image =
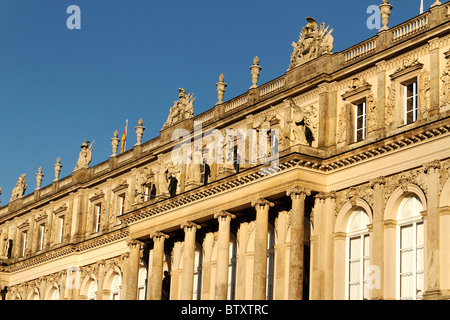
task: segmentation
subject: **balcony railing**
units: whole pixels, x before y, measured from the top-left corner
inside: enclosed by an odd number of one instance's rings
[[[406,37],[421,31],[422,30],[428,27],[428,23],[429,21],[428,14],[430,13],[426,13],[418,17],[413,20],[408,21],[396,27],[392,30],[393,36],[393,41],[395,42],[400,40]]]
[[[352,61],[360,57],[367,55],[376,50],[376,38],[371,38],[371,39],[352,47],[343,52],[344,56],[344,59],[345,63]]]

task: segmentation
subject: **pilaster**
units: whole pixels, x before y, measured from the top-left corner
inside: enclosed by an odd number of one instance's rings
[[[433,116],[438,114],[440,110],[440,89],[441,85],[440,80],[440,59],[439,55],[440,51],[439,45],[440,39],[436,38],[429,41],[430,51],[430,104],[429,117],[434,118]]]
[[[440,167],[440,162],[437,160],[424,165],[424,170],[427,174],[427,199],[426,224],[424,224],[427,229],[426,232],[426,248],[424,260],[425,286],[425,292],[423,296],[424,299],[435,299],[440,297],[440,245],[439,241],[440,237],[440,220],[438,208],[439,204],[439,189]]]
[[[384,257],[384,228],[383,219],[385,202],[384,191],[386,182],[385,177],[380,177],[370,181],[370,185],[374,191],[373,198],[373,213],[371,237],[370,265],[377,266],[380,271],[380,278],[381,288],[375,288],[370,291],[369,298],[376,300],[383,299],[384,263],[383,265]]]

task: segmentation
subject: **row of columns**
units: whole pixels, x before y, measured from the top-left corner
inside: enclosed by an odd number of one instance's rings
[[[303,290],[304,227],[305,197],[311,194],[310,190],[295,186],[286,193],[292,199],[291,222],[291,231],[288,299],[301,301]],[[256,209],[255,244],[252,300],[266,300],[267,249],[268,235],[269,208],[275,205],[266,199],[260,198],[250,204]],[[236,216],[228,211],[221,211],[213,216],[219,223],[218,231],[216,277],[214,299],[219,300],[226,300],[228,291],[228,274],[230,229],[231,221]],[[183,271],[181,293],[181,300],[191,300],[193,294],[195,258],[195,247],[196,231],[202,227],[189,220],[181,226],[184,232]],[[169,236],[159,231],[150,236],[154,242],[152,264],[149,271],[149,300],[161,300],[163,272],[164,242]],[[140,248],[143,243],[133,238],[128,243],[130,250],[130,255],[125,282],[125,300],[137,300],[137,290]]]

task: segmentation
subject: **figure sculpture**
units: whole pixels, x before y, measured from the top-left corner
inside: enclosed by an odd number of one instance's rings
[[[158,196],[167,196],[169,192],[167,176],[166,177],[166,172],[168,172],[167,166],[164,163],[161,159],[158,159],[158,165],[155,173],[156,175],[156,184]]]
[[[293,110],[292,126],[293,140],[288,137],[294,145],[297,144],[308,145],[308,141],[306,135],[306,121],[305,114],[302,109],[297,105],[296,105],[292,99],[289,99],[288,102],[290,106]]]
[[[18,181],[12,192],[12,195],[10,201],[12,201],[21,198],[24,194],[27,187],[26,182],[26,174],[22,174],[18,179]]]
[[[0,242],[0,259],[7,259],[9,247],[9,242],[8,235],[4,232],[1,233]]]
[[[292,45],[294,50],[291,56],[291,63],[289,68],[291,69],[303,63],[313,59],[325,53],[331,53],[333,49],[333,45],[334,39],[331,34],[333,29],[329,30],[329,26],[325,28],[325,23],[321,23],[320,30],[315,19],[308,17],[306,20],[308,21],[307,25],[303,27],[299,37],[299,41],[297,43],[293,42]]]
[[[92,147],[95,141],[94,140],[90,146],[88,145],[90,141],[84,140],[83,144],[81,146],[81,151],[76,165],[74,169],[74,171],[84,168],[88,168],[90,163],[92,159]]]
[[[182,121],[186,119],[192,118],[194,114],[193,109],[193,103],[196,99],[190,94],[186,95],[186,91],[182,88],[179,88],[179,100],[175,102],[173,106],[170,110],[168,118],[162,129],[165,129]]]

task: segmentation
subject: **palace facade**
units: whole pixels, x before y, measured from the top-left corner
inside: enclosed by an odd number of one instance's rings
[[[251,67],[251,87],[244,94],[223,102],[226,85],[222,74],[217,84],[218,102],[214,107],[194,117],[194,97],[182,88],[158,137],[142,142],[144,123],[141,119],[136,126],[137,144],[130,150],[118,154],[119,135],[112,137],[113,156],[98,165],[89,166],[92,149],[87,141],[83,143],[77,165],[72,174],[59,180],[59,160],[55,166],[55,181],[45,186],[25,195],[26,176],[20,177],[9,203],[0,208],[0,287],[3,300],[163,299],[172,300],[357,299],[448,299],[450,293],[450,4],[437,1],[428,11],[395,27],[388,27],[390,4],[381,4],[383,27],[377,35],[341,52],[333,53],[332,29],[309,18],[293,50],[288,69],[280,78],[258,86],[259,59],[255,58]],[[227,161],[219,161],[222,153]]]

